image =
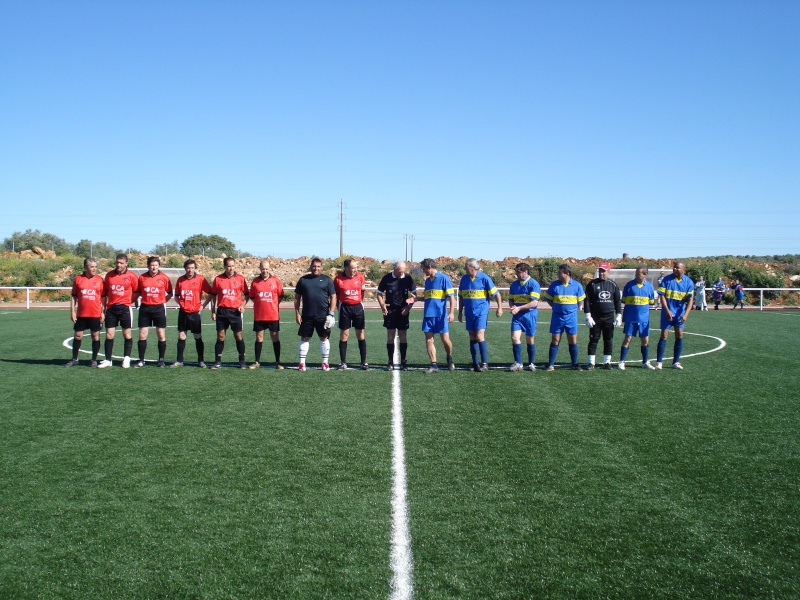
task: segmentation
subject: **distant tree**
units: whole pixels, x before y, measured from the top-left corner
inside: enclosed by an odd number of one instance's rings
[[[164,256],[170,254],[176,254],[181,252],[180,244],[177,239],[171,242],[166,242],[162,244],[159,244],[152,249],[151,249],[150,253],[155,255]]]
[[[236,250],[235,245],[230,241],[222,236],[214,235],[207,236],[198,234],[189,237],[184,240],[180,250],[185,256],[191,256],[204,253],[207,256],[215,258],[224,253],[229,256],[236,256]]]
[[[73,248],[62,238],[50,233],[29,229],[24,232],[14,232],[11,236],[4,239],[3,245],[6,250],[14,250],[18,252],[24,250],[30,250],[35,246],[47,250],[51,250],[59,254],[69,253]]]
[[[74,248],[74,253],[80,257],[85,257],[92,256],[96,258],[100,258],[113,259],[119,251],[111,245],[101,241],[99,242],[93,242],[84,238],[77,243]]]

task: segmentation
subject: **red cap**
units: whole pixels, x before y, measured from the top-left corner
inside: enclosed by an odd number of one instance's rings
[[[599,265],[599,269],[610,271],[611,268],[609,264],[610,263],[604,262]]]

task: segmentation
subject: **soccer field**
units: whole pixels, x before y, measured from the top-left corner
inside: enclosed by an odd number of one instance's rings
[[[0,318],[0,597],[137,598],[388,598],[405,590],[420,598],[651,597],[795,597],[800,595],[800,381],[798,365],[799,312],[692,312],[687,325],[683,371],[638,369],[638,339],[633,342],[626,371],[487,372],[386,373],[385,333],[377,310],[366,313],[370,371],[197,369],[90,369],[85,366],[63,369],[71,353],[62,344],[72,333],[67,311],[2,310]],[[407,588],[393,587],[393,504],[397,499],[393,401],[401,402],[404,488],[410,538]],[[512,361],[507,318],[491,319],[487,333],[491,366],[506,367]],[[297,337],[291,311],[283,312],[283,363],[296,365]],[[428,366],[417,310],[409,335],[409,363]],[[459,365],[469,362],[467,334],[457,322],[451,330]],[[541,313],[536,363],[547,360],[549,312]],[[213,323],[204,327],[207,361],[213,350]],[[168,328],[168,361],[174,360],[177,331]],[[252,360],[254,334],[246,324],[247,360]],[[230,333],[224,360],[235,362],[235,348]],[[266,340],[261,363],[272,364],[272,345]],[[580,327],[581,362],[585,361],[587,329]],[[308,362],[319,364],[319,348],[314,337]],[[356,363],[359,349],[352,338],[347,356]],[[188,341],[186,360],[195,361],[194,344]],[[339,363],[336,339],[332,339],[332,364]],[[614,360],[623,336],[615,330]],[[152,332],[147,357],[157,355]],[[559,361],[569,360],[564,339]]]

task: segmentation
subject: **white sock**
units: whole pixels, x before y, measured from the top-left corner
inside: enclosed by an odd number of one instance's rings
[[[595,365],[595,355],[589,355],[588,358],[588,364],[593,365]]]
[[[322,357],[322,363],[329,363],[330,345],[330,339],[325,340],[320,342],[320,350]]]
[[[305,364],[307,355],[309,348],[309,341],[301,341],[298,346],[299,356],[299,360],[300,364]]]
[[[603,363],[606,364],[610,363],[612,358],[611,355],[603,355]]]

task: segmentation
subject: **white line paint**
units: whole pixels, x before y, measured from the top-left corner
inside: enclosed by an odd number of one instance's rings
[[[413,566],[410,529],[407,500],[407,494],[401,384],[400,371],[392,370],[392,468],[393,478],[392,501],[392,531],[390,565],[392,573],[390,600],[405,600],[413,597]],[[398,341],[396,338],[394,363],[399,365],[398,352]]]

